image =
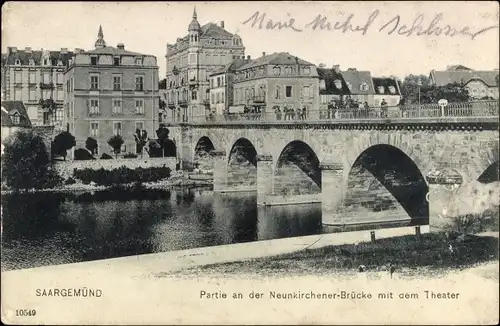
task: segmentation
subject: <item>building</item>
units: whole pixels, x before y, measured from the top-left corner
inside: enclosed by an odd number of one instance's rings
[[[115,47],[106,45],[101,27],[99,27],[98,39],[95,43],[95,50],[77,52],[70,61],[67,69],[64,74],[64,81],[66,89],[65,104],[66,111],[65,120],[69,132],[75,136],[76,142],[76,148],[83,148],[88,137],[96,138],[99,146],[98,152],[110,152],[107,142],[113,135],[120,135],[124,138],[123,152],[135,152],[135,145],[134,134],[137,129],[146,130],[149,136],[154,135],[158,125],[159,93],[157,60],[155,56],[125,50],[125,45],[120,43]]]
[[[394,78],[387,77],[385,78],[376,78],[372,78],[374,87],[373,104],[374,107],[379,107],[384,99],[388,106],[395,106],[399,104],[401,99],[401,93],[398,81]]]
[[[430,84],[436,86],[445,86],[449,84],[459,84],[468,89],[469,96],[474,99],[499,99],[499,69],[487,71],[477,71],[461,65],[454,65],[448,67],[443,71],[432,70],[429,76]]]
[[[269,54],[267,56],[264,52],[262,57],[252,60],[248,63],[241,66],[236,72],[234,78],[234,88],[233,93],[235,105],[245,106],[250,107],[258,112],[267,113],[265,111],[274,112],[279,108],[282,113],[285,108],[294,110],[306,108],[307,112],[319,109],[319,77],[315,65],[285,52]]]
[[[5,59],[5,65],[2,69],[2,87],[5,92],[5,99],[11,101],[22,101],[33,124],[34,125],[54,125],[61,129],[62,126],[64,112],[63,103],[64,99],[63,74],[73,53],[64,48],[59,51],[43,50],[32,50],[29,46],[22,50],[15,47],[9,47]],[[2,62],[5,57],[2,54]]]
[[[234,79],[235,72],[242,66],[250,61],[250,57],[248,55],[247,59],[235,59],[229,63],[222,69],[210,75],[210,110],[212,114],[222,115],[225,110],[229,110],[229,107],[234,105],[233,93]]]
[[[319,86],[320,106],[324,107],[331,103],[335,101],[339,101],[343,102],[351,94],[339,68],[339,65],[334,65],[332,69],[322,68],[317,68],[318,73],[319,77]]]
[[[344,80],[349,90],[350,94],[350,98],[355,102],[362,103],[367,102],[369,106],[374,106],[374,96],[375,94],[373,82],[370,71],[359,71],[354,68],[348,68],[347,71],[342,71],[341,73]]]
[[[236,58],[244,58],[245,48],[240,37],[236,34],[231,34],[225,29],[223,20],[220,24],[208,23],[201,26],[197,19],[196,8],[188,28],[188,35],[177,39],[176,44],[167,44],[166,64],[167,94],[168,99],[167,104],[173,111],[172,118],[183,117],[186,121],[189,116],[203,116],[210,112],[209,97],[209,75],[222,68]]]
[[[9,136],[21,130],[31,128],[32,124],[30,120],[24,105],[22,101],[4,101],[2,98],[1,105],[1,140],[2,142],[1,147],[2,147],[1,151],[3,155],[4,142]]]

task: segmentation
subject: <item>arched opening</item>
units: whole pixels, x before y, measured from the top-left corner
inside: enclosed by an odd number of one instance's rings
[[[257,154],[256,150],[252,143],[247,138],[240,138],[233,145],[229,154],[228,165],[227,182],[228,186],[231,186],[239,188],[250,188],[256,186],[257,176],[257,162],[256,158]]]
[[[209,171],[213,169],[213,164],[209,154],[215,148],[211,140],[207,137],[203,135],[198,141],[195,147],[195,152],[194,157],[195,167],[201,170],[207,170]]]
[[[321,193],[321,170],[319,166],[319,160],[317,156],[310,146],[301,141],[293,141],[285,146],[278,159],[274,175],[274,193],[277,195],[294,195],[317,194]]]
[[[346,216],[352,216],[355,220],[366,219],[374,222],[383,221],[403,220],[411,217],[411,224],[427,224],[429,217],[429,207],[426,197],[428,186],[418,167],[402,150],[392,146],[383,144],[370,147],[363,152],[355,161],[349,173],[344,205]]]
[[[500,169],[499,165],[499,161],[497,161],[493,163],[479,176],[478,180],[480,183],[487,184],[494,182],[498,182],[499,180],[499,169]]]

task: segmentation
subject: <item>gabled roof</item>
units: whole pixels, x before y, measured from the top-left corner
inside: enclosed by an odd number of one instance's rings
[[[275,53],[257,58],[258,59],[252,60],[238,69],[238,70],[242,70],[259,66],[266,65],[293,65],[297,64],[304,65],[314,65],[307,61],[303,60],[288,53],[284,52],[279,53]]]
[[[394,78],[373,78],[372,77],[375,94],[388,95],[401,95],[400,93],[400,89],[397,80]],[[394,87],[395,92],[391,93],[389,88],[392,87],[390,86]],[[384,87],[381,90],[380,87]]]
[[[472,69],[462,65],[452,65],[447,67],[446,71],[457,71],[472,70]]]
[[[430,74],[431,79],[433,80],[436,86],[444,86],[453,83],[466,84],[473,79],[480,80],[490,87],[497,86],[497,80],[499,72],[494,70],[488,71],[461,70],[447,71],[438,71],[432,70]]]
[[[369,95],[374,94],[374,89],[372,81],[371,74],[369,71],[360,71],[353,69],[349,69],[346,71],[342,71],[341,73],[346,83],[351,85],[350,90],[351,94],[360,95]],[[365,82],[368,86],[368,90],[361,90],[361,85]]]
[[[32,125],[26,110],[22,101],[1,101],[2,111],[2,126],[12,126],[27,127],[31,127]],[[19,114],[20,118],[20,124],[14,124],[11,118],[14,114]],[[8,113],[4,112],[4,108]],[[5,121],[3,120],[5,116]],[[8,115],[8,120],[7,118]]]
[[[151,56],[153,55],[149,55],[130,51],[124,49],[120,49],[115,47],[109,46],[105,46],[107,47],[93,49],[93,50],[86,51],[83,53],[88,54],[100,54],[117,55],[121,55],[140,56]]]
[[[29,65],[30,58],[34,60],[35,65],[42,65],[43,51],[39,50],[34,50],[27,52],[24,50],[17,49],[16,52],[9,52],[6,56],[6,65],[15,65],[16,60],[20,60],[20,65]],[[57,66],[59,60],[63,61],[62,62],[63,66],[67,66],[70,59],[73,57],[74,53],[69,51],[64,53],[60,51],[48,51],[51,62],[49,63],[53,66]]]
[[[430,74],[431,78],[437,86],[443,86],[454,83],[463,84],[465,85],[473,79],[480,80],[490,87],[497,86],[498,71],[492,70],[487,71],[469,70],[440,71],[432,70]]]
[[[341,73],[336,71],[335,69],[317,68],[317,70],[320,80],[324,80],[325,84],[325,89],[320,89],[319,94],[322,95],[349,95],[351,94],[347,85]],[[337,88],[335,84],[335,80],[341,80],[341,89]]]
[[[226,39],[230,39],[234,36],[233,35],[220,26],[214,23],[207,23],[201,27],[201,38],[211,38]]]
[[[222,68],[218,70],[211,74],[211,76],[223,73],[230,72],[234,72],[240,68],[242,66],[249,62],[249,60],[247,59],[233,59],[232,61],[227,64]]]

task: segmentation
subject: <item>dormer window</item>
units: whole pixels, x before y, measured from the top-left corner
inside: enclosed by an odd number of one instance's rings
[[[347,85],[349,90],[352,91],[352,84],[350,82],[346,82]]]
[[[303,72],[305,75],[309,75],[310,73],[310,68],[306,66],[306,67],[303,68]]]
[[[142,65],[143,63],[143,59],[140,57],[136,58],[135,59],[135,65]]]
[[[21,65],[21,61],[18,59],[15,60],[15,65]]]
[[[396,92],[396,90],[394,86],[390,86],[388,87],[391,94],[395,94]]]
[[[63,65],[62,60],[58,60],[57,65],[58,66],[62,66]]]
[[[334,81],[334,84],[337,89],[341,89],[342,88],[342,84],[341,80],[338,79]]]
[[[20,117],[18,112],[14,113],[11,118],[12,118],[12,122],[15,124],[20,124]]]
[[[285,74],[289,75],[292,74],[292,68],[290,67],[285,67]]]
[[[280,75],[281,71],[281,68],[279,67],[274,67],[273,70],[274,75]]]
[[[34,59],[32,58],[29,59],[29,64],[30,66],[34,66],[35,64]]]
[[[386,91],[385,90],[384,86],[378,86],[378,92],[382,94]]]
[[[369,89],[369,87],[367,83],[365,82],[363,82],[360,86],[360,90],[363,91],[368,91]]]
[[[95,66],[96,64],[97,66],[97,58],[96,56],[92,56],[91,59],[91,65]]]

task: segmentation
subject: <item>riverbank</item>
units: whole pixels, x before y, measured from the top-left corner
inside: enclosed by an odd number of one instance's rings
[[[154,190],[169,189],[179,187],[184,187],[213,186],[213,179],[211,175],[191,174],[185,173],[181,171],[175,171],[170,178],[153,182],[145,183],[141,183],[140,186],[146,189]],[[93,183],[89,184],[84,184],[77,181],[76,183],[67,185],[62,185],[58,187],[45,189],[38,189],[18,190],[16,191],[8,189],[3,186],[1,191],[1,195],[6,195],[18,192],[28,193],[47,192],[91,192],[108,190],[114,188],[129,189],[137,186],[137,183],[131,183],[108,186],[98,186]]]

